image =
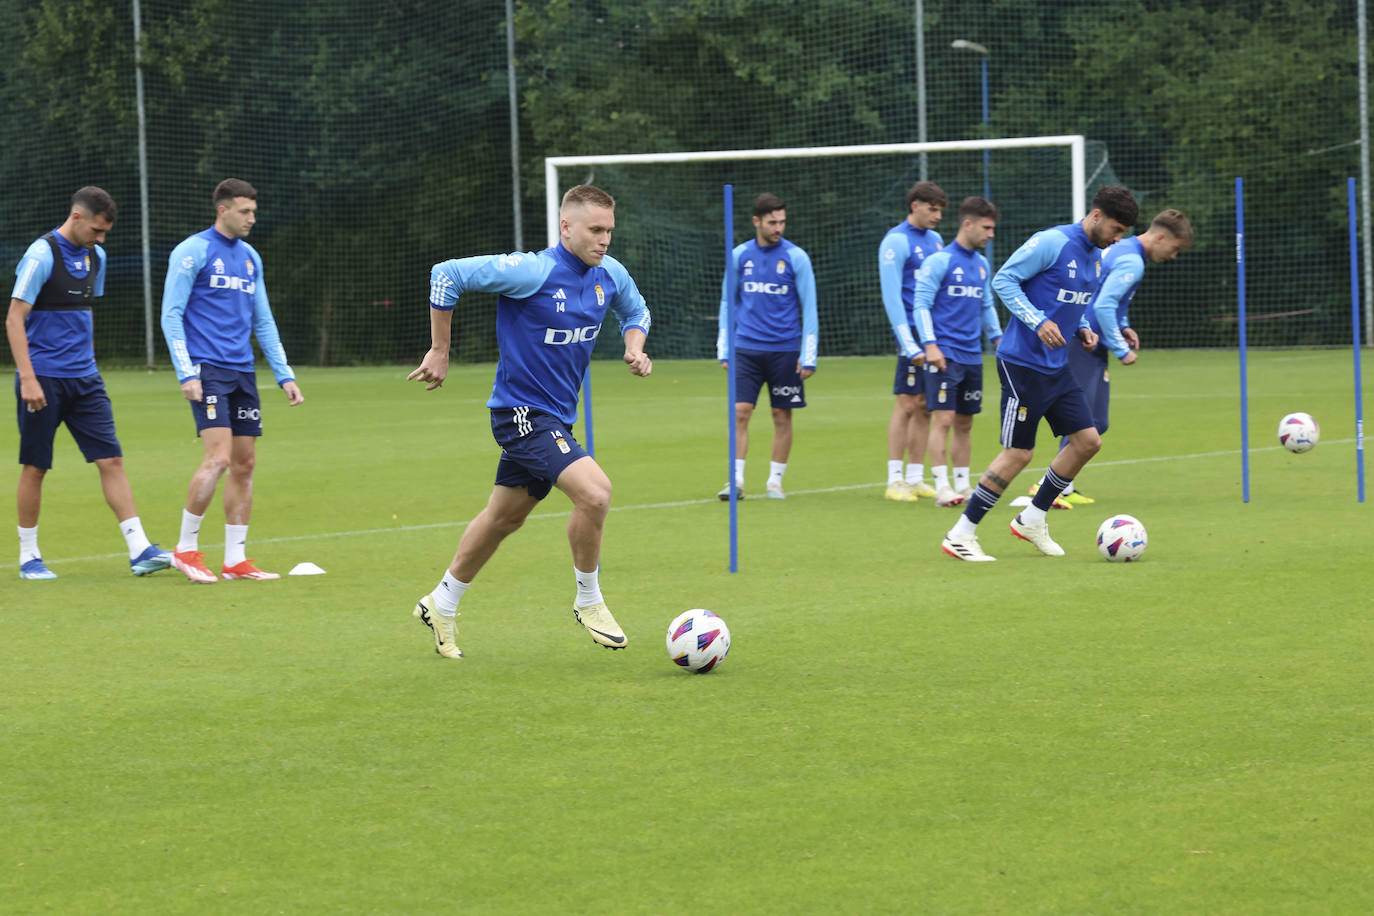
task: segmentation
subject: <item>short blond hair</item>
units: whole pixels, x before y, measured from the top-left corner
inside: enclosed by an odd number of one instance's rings
[[[614,209],[615,201],[608,193],[601,189],[590,185],[578,185],[569,189],[562,198],[561,209],[574,205],[587,205]]]

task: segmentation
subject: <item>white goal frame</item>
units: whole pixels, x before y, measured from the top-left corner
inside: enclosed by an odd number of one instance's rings
[[[552,248],[559,240],[559,210],[562,194],[558,180],[558,170],[564,167],[598,165],[672,163],[828,157],[992,150],[1064,146],[1070,149],[1073,222],[1086,216],[1086,141],[1083,135],[1045,136],[972,140],[791,148],[545,157],[547,245]]]

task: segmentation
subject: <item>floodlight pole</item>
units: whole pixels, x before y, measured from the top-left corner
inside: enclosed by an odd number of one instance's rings
[[[962,39],[951,41],[951,48],[958,50],[966,50],[980,55],[981,73],[981,111],[984,139],[990,138],[990,118],[988,64],[990,55],[989,49],[985,45]],[[983,150],[983,198],[991,202],[990,177],[990,151],[986,146]],[[989,263],[993,262],[993,243],[990,239],[985,247]]]
[[[144,296],[146,368],[151,371],[155,368],[153,330],[152,280],[150,253],[150,217],[147,156],[146,113],[141,47],[141,9],[140,0],[132,0],[132,11],[135,69],[140,203],[142,280]]]
[[[917,110],[918,114],[917,139],[919,143],[927,143],[927,105],[924,44],[924,15],[923,0],[915,0],[915,30],[917,81]],[[919,178],[923,181],[928,179],[928,155],[922,150],[919,154]]]

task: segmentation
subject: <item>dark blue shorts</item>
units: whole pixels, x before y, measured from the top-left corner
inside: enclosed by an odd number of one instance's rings
[[[528,407],[491,409],[491,423],[494,439],[504,449],[497,468],[495,485],[511,487],[525,487],[533,498],[541,500],[549,493],[562,471],[575,461],[587,455],[586,451],[573,437],[569,428],[553,415]]]
[[[922,376],[922,369],[913,364],[910,359],[899,354],[896,361],[893,386],[893,394],[917,396],[925,393],[924,382]],[[916,333],[913,327],[913,335]]]
[[[1034,448],[1037,427],[1042,417],[1046,419],[1054,435],[1063,436],[1094,426],[1093,418],[1081,388],[1067,368],[1053,374],[1044,373],[998,359],[997,363],[1002,386],[1000,443],[1004,447],[1030,450]]]
[[[1069,367],[1075,379],[1082,389],[1093,416],[1094,424],[1100,434],[1105,432],[1108,426],[1110,390],[1109,367],[1109,352],[1106,347],[1100,344],[1092,351],[1085,351],[1077,340],[1070,340],[1069,345]]]
[[[255,374],[201,363],[202,401],[190,402],[198,434],[206,428],[230,428],[233,436],[262,436],[261,410]]]
[[[963,415],[973,415],[980,412],[983,393],[982,374],[982,364],[963,364],[947,360],[945,372],[940,372],[934,365],[926,364],[924,373],[926,402],[929,411],[952,410]]]
[[[20,383],[16,372],[15,385],[20,446],[18,463],[46,470],[52,467],[54,441],[57,427],[64,422],[87,462],[122,456],[122,450],[116,435],[111,403],[100,374],[79,378],[37,377],[48,404],[40,411],[31,411],[19,395]]]
[[[784,352],[736,350],[736,403],[757,403],[763,385],[769,386],[771,407],[779,409],[802,408],[806,406],[804,388],[798,369],[799,352]]]

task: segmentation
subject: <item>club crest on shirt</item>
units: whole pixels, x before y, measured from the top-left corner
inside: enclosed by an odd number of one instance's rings
[[[598,306],[605,306],[605,295],[602,285],[597,284],[594,288]]]
[[[781,274],[785,273],[786,265],[786,261],[779,259],[776,266],[776,273],[781,275]]]
[[[245,259],[245,268],[248,276],[251,277],[254,275],[255,270],[254,265],[251,259]]]

